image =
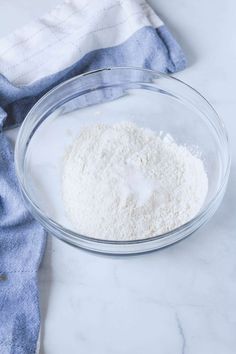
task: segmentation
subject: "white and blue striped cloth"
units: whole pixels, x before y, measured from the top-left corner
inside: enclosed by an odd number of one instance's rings
[[[0,354],[26,354],[35,353],[40,327],[37,282],[37,272],[45,245],[45,234],[40,226],[32,218],[22,204],[16,181],[11,147],[4,133],[4,129],[19,125],[33,104],[49,89],[63,81],[83,72],[95,69],[114,66],[132,66],[149,68],[170,74],[184,68],[186,63],[182,50],[163,23],[144,0],[105,0],[92,2],[88,0],[74,0],[64,2],[42,18],[0,40],[0,319]]]

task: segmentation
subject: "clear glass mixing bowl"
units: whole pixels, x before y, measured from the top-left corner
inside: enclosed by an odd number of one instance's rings
[[[25,203],[36,219],[50,232],[62,240],[79,247],[98,252],[116,254],[127,254],[147,252],[169,245],[188,236],[209,220],[219,206],[225,191],[229,174],[230,160],[227,135],[223,124],[212,107],[202,96],[189,86],[174,78],[153,71],[134,68],[109,68],[83,74],[59,85],[46,94],[30,111],[24,121],[19,132],[15,150],[16,170]],[[133,241],[109,241],[90,237],[76,233],[63,215],[63,208],[60,187],[60,171],[65,149],[82,126],[98,122],[114,123],[119,121],[131,121],[140,126],[147,127],[158,132],[162,131],[171,135],[177,143],[186,145],[191,149],[200,151],[208,177],[209,189],[207,197],[201,210],[192,220],[170,232],[155,237]]]

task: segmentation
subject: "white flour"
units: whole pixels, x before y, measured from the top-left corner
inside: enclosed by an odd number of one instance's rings
[[[185,223],[197,214],[203,204],[208,188],[208,181],[202,161],[189,152],[184,146],[179,146],[169,137],[162,138],[151,130],[138,127],[132,123],[125,122],[113,125],[98,124],[83,128],[81,132],[66,155],[63,168],[62,188],[64,204],[67,215],[79,233],[92,237],[110,240],[131,240],[149,237],[167,232]]]

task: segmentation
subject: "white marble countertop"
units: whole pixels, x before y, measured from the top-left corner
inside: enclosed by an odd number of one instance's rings
[[[189,62],[188,68],[177,76],[200,91],[214,106],[224,121],[229,132],[233,154],[231,176],[228,189],[222,204],[214,217],[207,225],[192,236],[173,246],[150,254],[128,257],[115,257],[92,254],[65,244],[49,236],[47,248],[39,276],[42,315],[41,354],[142,354],[146,353],[151,354],[236,354],[236,219],[234,209],[236,205],[236,155],[236,122],[235,118],[236,104],[236,47],[235,43],[236,29],[235,13],[236,4],[234,0],[197,1],[181,0],[150,0],[152,5],[176,36],[186,52]],[[46,11],[59,0],[0,0],[0,36],[4,35]]]

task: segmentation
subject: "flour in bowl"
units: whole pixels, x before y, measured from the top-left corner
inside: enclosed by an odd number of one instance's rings
[[[75,230],[81,234],[96,238],[110,240],[132,240],[151,237],[170,231],[192,219],[200,210],[206,197],[208,189],[208,180],[202,160],[195,156],[184,146],[177,145],[170,137],[161,137],[152,130],[141,128],[130,122],[124,122],[112,125],[96,124],[83,128],[67,153],[64,160],[62,182],[62,189],[65,211]]]

